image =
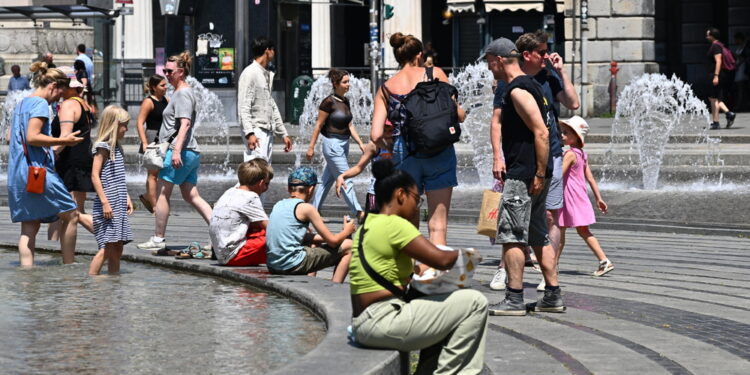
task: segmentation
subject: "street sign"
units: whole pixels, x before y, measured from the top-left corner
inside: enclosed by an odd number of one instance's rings
[[[119,14],[124,16],[125,15],[133,15],[134,13],[134,7],[121,7],[115,9],[119,10]]]

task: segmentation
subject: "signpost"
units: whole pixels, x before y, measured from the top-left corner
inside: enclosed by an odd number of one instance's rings
[[[125,87],[125,66],[124,62],[125,58],[125,15],[133,15],[133,7],[125,7],[126,4],[132,5],[134,0],[115,0],[115,3],[121,4],[121,7],[119,9],[119,16],[121,16],[121,52],[120,73],[119,82],[120,80],[120,85],[119,89],[120,93],[120,105],[124,108],[126,108],[125,99],[126,92]]]

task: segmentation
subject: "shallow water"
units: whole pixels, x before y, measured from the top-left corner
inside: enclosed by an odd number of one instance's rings
[[[78,256],[79,264],[61,265],[61,257],[37,253],[35,269],[19,269],[17,252],[0,249],[0,374],[65,373],[90,374],[187,374],[238,373],[261,374],[295,360],[314,348],[325,335],[325,324],[303,307],[284,298],[233,283],[136,263],[122,263],[122,275],[87,277],[88,259]]]

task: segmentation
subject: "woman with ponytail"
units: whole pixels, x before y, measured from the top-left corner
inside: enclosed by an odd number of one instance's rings
[[[49,104],[58,101],[68,87],[70,80],[65,73],[57,69],[48,69],[46,62],[36,62],[29,69],[35,73],[34,80],[35,90],[32,95],[22,100],[15,108],[10,133],[10,147],[8,165],[8,199],[12,222],[21,222],[21,234],[18,245],[21,267],[33,267],[35,240],[41,223],[51,223],[61,219],[61,234],[60,239],[63,264],[73,263],[77,232],[78,216],[76,204],[59,175],[55,171],[55,158],[52,146],[74,146],[83,140],[79,135],[80,131],[75,131],[60,137],[51,136]],[[41,167],[44,171],[36,173],[37,181],[41,182],[42,192],[29,192],[30,167]]]
[[[404,138],[407,114],[402,102],[418,83],[433,79],[448,82],[446,74],[438,67],[423,68],[423,46],[421,41],[415,37],[397,32],[391,36],[390,43],[393,48],[393,53],[401,69],[382,86],[375,98],[371,135],[372,140],[380,147],[386,147],[383,136],[386,119],[390,121],[394,126],[393,162],[402,170],[406,171],[414,178],[419,194],[426,193],[428,208],[428,225],[430,240],[434,245],[446,245],[448,215],[453,187],[458,185],[456,172],[457,160],[454,147],[451,146],[434,155],[425,155],[418,153],[409,154],[408,146]],[[458,106],[458,118],[461,123],[465,116],[464,110]],[[415,216],[413,223],[418,224],[418,216]]]
[[[157,198],[155,210],[155,234],[146,242],[139,244],[138,248],[146,250],[161,250],[166,248],[165,233],[170,210],[170,198],[175,184],[179,186],[184,200],[192,205],[205,221],[209,223],[212,213],[212,208],[200,195],[196,187],[198,178],[197,173],[200,166],[200,156],[199,147],[194,135],[194,124],[196,116],[196,100],[193,90],[186,81],[192,62],[192,58],[188,50],[176,55],[169,57],[164,69],[168,81],[175,89],[171,99],[162,113],[162,123],[159,135],[159,142],[170,142],[169,148],[165,155],[163,168],[159,172],[157,183]]]
[[[487,319],[487,299],[482,293],[471,289],[460,289],[451,293],[430,295],[406,301],[398,298],[387,287],[373,279],[365,268],[365,264],[395,288],[405,290],[410,281],[413,260],[417,260],[431,267],[442,270],[450,269],[456,261],[459,252],[440,250],[423,236],[410,221],[418,212],[421,199],[414,179],[407,173],[394,167],[390,160],[381,160],[373,163],[372,170],[375,180],[376,199],[380,209],[380,214],[368,213],[353,238],[352,258],[349,266],[350,288],[353,314],[352,331],[354,341],[364,346],[405,351],[421,350],[417,374],[479,374],[484,366],[485,338]]]

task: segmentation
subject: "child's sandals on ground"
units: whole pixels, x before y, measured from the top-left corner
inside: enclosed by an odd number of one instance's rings
[[[595,277],[600,277],[613,270],[614,266],[612,262],[607,259],[600,261],[598,269],[591,275]]]
[[[209,259],[211,256],[211,252],[204,249],[199,242],[192,242],[186,249],[179,252],[175,257],[177,259],[189,259],[193,258],[200,259]]]
[[[157,250],[151,252],[152,256],[174,256],[179,254],[181,252],[178,250],[173,250],[165,248]]]

